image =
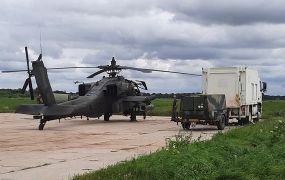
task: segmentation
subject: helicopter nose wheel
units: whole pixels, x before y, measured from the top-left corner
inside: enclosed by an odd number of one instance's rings
[[[104,113],[104,121],[109,121],[110,119],[111,113]]]
[[[133,109],[130,115],[130,121],[136,121],[136,114],[134,110]]]
[[[39,128],[39,130],[43,130],[46,123],[46,120],[41,119],[40,122],[38,130]]]

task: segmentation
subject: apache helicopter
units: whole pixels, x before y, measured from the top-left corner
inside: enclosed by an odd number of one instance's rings
[[[88,121],[90,117],[99,117],[103,115],[105,121],[109,121],[110,117],[114,113],[121,113],[124,115],[130,115],[130,121],[136,121],[136,115],[143,115],[144,119],[146,116],[146,112],[153,107],[151,101],[156,97],[150,96],[143,96],[139,89],[148,90],[145,81],[136,81],[130,80],[118,75],[121,71],[126,69],[139,71],[145,73],[150,73],[154,71],[180,74],[196,76],[200,76],[201,75],[180,72],[151,69],[139,68],[117,65],[114,56],[111,61],[111,65],[98,66],[94,67],[62,67],[46,68],[42,60],[42,54],[39,55],[38,59],[32,62],[32,71],[30,68],[30,64],[27,47],[25,47],[25,51],[27,64],[27,69],[23,70],[2,71],[2,73],[27,72],[28,76],[22,89],[22,93],[26,92],[26,89],[29,85],[29,92],[32,100],[34,99],[34,95],[31,77],[35,76],[36,83],[38,88],[39,94],[42,98],[43,104],[27,105],[21,105],[16,108],[16,113],[28,114],[33,115],[35,119],[40,119],[39,130],[43,130],[47,121],[70,117],[81,116],[86,116]],[[47,70],[53,70],[74,69],[77,68],[96,68],[101,69],[86,78],[92,78],[102,73],[106,72],[109,76],[107,77],[103,76],[103,78],[97,82],[87,83],[83,83],[79,85],[79,96],[75,99],[65,102],[57,104],[48,78]]]

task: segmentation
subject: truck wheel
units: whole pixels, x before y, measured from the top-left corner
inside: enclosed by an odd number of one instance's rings
[[[257,116],[257,117],[253,119],[254,124],[255,123],[259,121],[260,120],[260,116],[258,111]]]
[[[228,126],[229,124],[229,117],[224,115],[225,119],[225,126]]]
[[[247,115],[246,118],[240,118],[238,121],[239,126],[240,125],[244,125],[249,124],[249,118]]]
[[[184,130],[189,130],[190,128],[190,122],[186,121],[187,122],[181,122],[182,126]]]
[[[249,124],[250,121],[250,117],[249,116],[245,116],[247,117],[243,119],[243,123],[244,125]]]
[[[243,119],[241,117],[238,121],[238,125],[243,125]]]
[[[224,130],[226,121],[226,119],[224,115],[221,115],[217,117],[217,126],[218,130]]]

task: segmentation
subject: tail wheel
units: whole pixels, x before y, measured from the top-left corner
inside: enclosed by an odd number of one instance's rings
[[[41,130],[43,130],[46,123],[46,120],[41,119],[40,122],[38,129]]]

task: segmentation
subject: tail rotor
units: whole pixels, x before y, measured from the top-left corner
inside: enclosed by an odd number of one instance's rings
[[[21,93],[25,94],[23,93],[25,93],[28,86],[29,86],[29,93],[32,101],[33,99],[34,101],[34,93],[32,83],[31,77],[33,76],[32,71],[30,69],[30,63],[29,59],[28,50],[26,46],[25,48],[25,53],[26,57],[27,67],[28,78],[26,79],[22,89],[21,88]],[[42,54],[40,54],[37,60],[38,61],[40,61],[42,57]]]

